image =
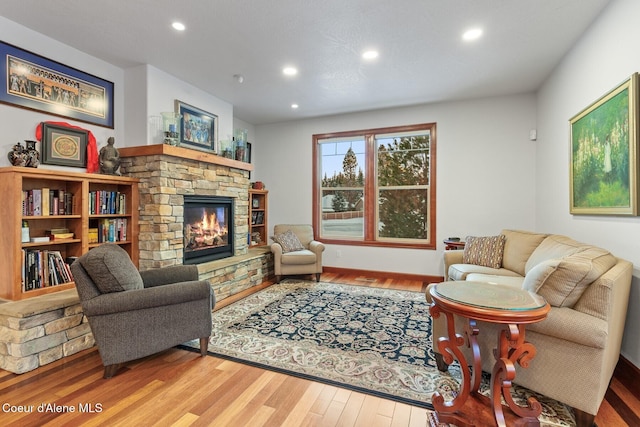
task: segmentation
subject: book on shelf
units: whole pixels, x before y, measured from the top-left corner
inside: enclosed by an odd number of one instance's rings
[[[65,227],[61,227],[59,228],[55,228],[47,229],[46,232],[47,235],[55,234],[68,233],[70,232],[70,229]]]
[[[97,243],[127,241],[127,218],[116,218],[114,219],[103,219],[98,222],[97,233]]]
[[[42,214],[42,190],[40,189],[33,189],[32,192],[32,215],[37,216],[41,216]]]
[[[31,237],[30,240],[31,243],[42,243],[51,241],[49,236],[41,236],[39,237]]]
[[[125,194],[115,191],[98,190],[89,192],[89,213],[94,215],[117,214],[126,214],[126,199]]]
[[[98,228],[89,228],[88,233],[88,243],[98,243],[99,241],[98,235],[99,231]]]
[[[50,234],[50,238],[55,241],[58,240],[73,239],[74,237],[74,233],[72,232],[69,232],[65,233],[54,233]]]
[[[39,250],[22,250],[22,261],[21,259],[22,271],[21,275],[22,281],[22,291],[29,291],[72,282],[73,278],[68,264],[64,260],[59,251]]]
[[[49,216],[51,212],[50,211],[50,189],[46,187],[43,187],[42,190],[42,215],[45,216]]]
[[[71,193],[62,189],[39,188],[39,189],[22,190],[22,214],[26,216],[71,215],[73,212],[73,203],[74,195]]]

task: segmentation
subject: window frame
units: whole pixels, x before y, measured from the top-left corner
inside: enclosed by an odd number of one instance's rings
[[[336,132],[312,135],[313,153],[312,182],[313,204],[312,223],[315,239],[327,244],[422,249],[436,249],[436,137],[436,122],[419,124],[360,130]],[[429,131],[430,140],[429,153],[429,170],[428,201],[429,205],[428,218],[429,228],[428,233],[429,241],[413,241],[409,239],[377,238],[378,231],[375,226],[378,209],[376,205],[378,200],[377,157],[376,135],[386,135],[396,133]],[[364,237],[355,239],[341,238],[329,238],[321,236],[322,179],[320,167],[320,140],[354,137],[364,137],[365,143],[365,164],[363,169],[365,173],[364,198]],[[372,194],[376,197],[366,197]]]

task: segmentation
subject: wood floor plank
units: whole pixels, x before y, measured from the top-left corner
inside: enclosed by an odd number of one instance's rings
[[[397,403],[394,406],[394,410],[392,418],[391,427],[404,427],[409,426],[411,417],[411,406],[406,404]]]
[[[320,394],[323,388],[322,384],[314,382],[310,382],[309,386],[285,419],[281,425],[283,427],[297,427],[303,424],[303,421]]]
[[[364,401],[364,395],[356,392],[352,392],[344,408],[338,421],[338,425],[351,426],[355,426],[356,421],[360,413],[361,408]]]

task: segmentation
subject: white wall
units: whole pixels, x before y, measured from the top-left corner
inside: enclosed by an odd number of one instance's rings
[[[111,129],[39,112],[17,108],[9,105],[0,104],[0,115],[2,126],[2,136],[0,140],[0,166],[11,166],[6,155],[17,142],[21,142],[27,139],[34,140],[36,126],[43,121],[62,121],[91,131],[97,140],[98,149],[105,145],[108,138],[114,136],[116,141],[116,146],[122,145],[124,138],[124,129],[123,125],[125,116],[123,99],[124,93],[124,73],[121,69],[17,24],[0,16],[0,40],[82,71],[99,77],[114,83],[114,118],[115,128]],[[64,169],[79,172],[85,171],[81,169],[46,165],[52,169]],[[36,146],[40,150],[40,143]]]
[[[536,143],[529,140],[529,131],[536,126],[535,98],[533,94],[416,106],[257,126],[256,133],[259,148],[255,152],[257,167],[256,179],[264,181],[269,192],[269,223],[271,232],[274,224],[291,222],[312,223],[312,134],[432,122],[437,122],[437,214],[436,231],[437,251],[336,245],[329,245],[323,256],[323,265],[345,268],[427,275],[443,275],[442,256],[444,237],[456,236],[498,234],[502,228],[533,229],[535,224],[535,157]]]
[[[638,52],[637,42],[640,38],[640,28],[637,24],[637,18],[640,14],[640,3],[636,0],[617,0],[607,7],[600,17],[565,58],[538,92],[538,122],[537,163],[536,228],[540,231],[563,233],[576,239],[604,247],[613,253],[634,263],[634,275],[622,351],[623,355],[637,366],[640,366],[640,280],[640,217],[585,216],[569,214],[569,119],[630,76],[634,72],[640,71],[640,56]]]
[[[233,105],[228,103],[181,80],[154,67],[147,65],[147,113],[150,120],[160,117],[162,112],[170,112],[175,111],[175,99],[179,100],[185,103],[218,116],[218,139],[233,133]],[[150,134],[148,140],[149,144],[163,143],[161,139]]]

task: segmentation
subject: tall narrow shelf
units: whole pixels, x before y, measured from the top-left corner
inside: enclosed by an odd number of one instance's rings
[[[263,190],[249,189],[249,228],[251,236],[250,245],[251,247],[268,245],[268,190]],[[259,241],[256,240],[254,236],[259,236]]]
[[[128,252],[134,264],[138,265],[138,179],[106,175],[79,173],[36,168],[4,167],[0,169],[0,193],[5,197],[0,206],[0,224],[3,230],[0,234],[0,246],[3,250],[0,260],[0,271],[4,272],[4,280],[0,284],[0,299],[19,300],[72,288],[76,285],[71,280],[54,285],[46,274],[49,264],[43,263],[38,266],[43,275],[38,281],[28,281],[25,273],[26,254],[34,254],[31,261],[46,260],[47,254],[59,252],[61,259],[66,260],[71,257],[78,257],[99,244],[90,242],[89,229],[96,228],[100,223],[118,226],[120,231],[113,234],[113,241]],[[30,202],[24,195],[34,195],[35,189],[42,201],[42,192],[56,195],[67,194],[67,204],[58,202],[58,211],[53,213],[53,205],[46,209],[46,203],[30,203],[40,207],[40,211],[29,208]],[[28,224],[30,238],[45,237],[51,229],[68,229],[74,237],[40,242],[21,242],[22,222]],[[90,211],[91,193],[107,196],[99,201],[105,204],[105,209],[98,211]],[[110,208],[107,201],[113,201]]]

